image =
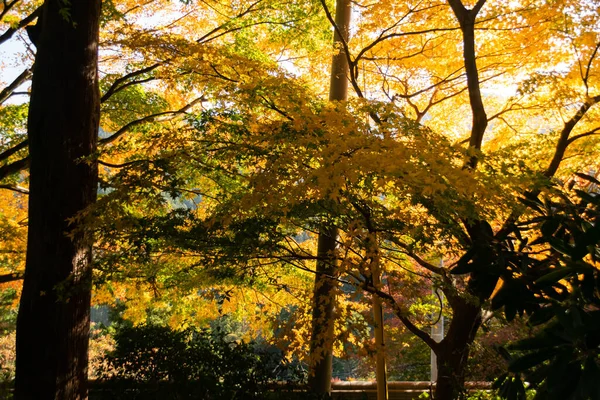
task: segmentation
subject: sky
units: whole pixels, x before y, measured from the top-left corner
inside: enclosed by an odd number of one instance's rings
[[[2,88],[13,81],[18,75],[22,73],[27,66],[31,65],[31,61],[27,59],[27,50],[22,38],[21,40],[16,34],[14,37],[0,46],[0,79]],[[14,96],[7,100],[5,104],[19,104],[28,101],[28,96],[24,95]],[[26,91],[30,84],[29,82],[17,89],[17,91]]]

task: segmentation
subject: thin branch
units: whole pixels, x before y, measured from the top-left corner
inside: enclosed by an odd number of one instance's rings
[[[399,32],[393,33],[386,35],[381,35],[367,46],[361,49],[354,61],[355,63],[362,59],[365,53],[380,43],[389,39],[402,37],[409,36],[422,35],[427,33],[455,31],[460,28],[454,27],[452,28],[435,28],[427,29],[419,31]]]
[[[600,49],[600,42],[598,42],[595,47],[588,61],[587,66],[585,73],[585,76],[583,77],[583,81],[586,88],[586,95],[589,95],[589,76],[591,68],[591,65],[597,54],[599,49]]]
[[[0,284],[5,283],[21,280],[24,278],[24,274],[20,273],[10,273],[8,274],[0,275]]]
[[[150,115],[144,117],[130,122],[121,128],[116,132],[110,136],[99,141],[100,144],[107,144],[113,142],[133,128],[144,123],[165,121],[173,119],[185,113],[194,106],[199,103],[205,101],[204,96],[201,96],[180,109],[179,110],[162,112]]]
[[[228,77],[219,72],[214,64],[211,64],[210,66],[213,71],[215,72],[216,76],[227,81],[235,83],[238,83],[238,81],[234,79]]]
[[[125,82],[132,78],[152,71],[162,65],[163,65],[163,61],[152,65],[148,67],[135,71],[125,75],[115,80],[111,86],[101,98],[102,103],[106,101],[113,95],[126,87],[136,83],[141,83],[145,82],[149,80],[144,80],[129,82]]]
[[[556,173],[569,144],[569,137],[576,125],[584,116],[591,107],[600,101],[600,96],[596,96],[587,99],[580,107],[576,113],[567,121],[565,123],[559,137],[553,157],[548,167],[544,172],[543,175],[550,178]]]
[[[24,194],[29,194],[29,189],[26,188],[21,186],[15,185],[10,185],[0,184],[0,189],[4,189],[13,191]]]
[[[401,253],[405,254],[410,257],[414,260],[421,266],[429,271],[441,276],[444,278],[446,270],[443,268],[434,265],[424,260],[412,251],[410,250],[408,245],[394,239],[393,243],[401,248],[402,248]]]
[[[9,40],[14,34],[16,32],[20,29],[28,25],[39,16],[41,12],[42,6],[40,6],[28,16],[22,20],[17,24],[7,29],[0,37],[0,44],[1,44]]]
[[[0,162],[4,161],[16,153],[25,148],[28,147],[28,139],[25,139],[25,140],[9,149],[5,150],[4,152],[0,154]]]
[[[7,165],[0,167],[0,180],[5,178],[8,176],[21,171],[25,169],[29,166],[29,161],[30,163],[29,157],[22,158],[24,159],[19,160]]]
[[[588,110],[600,101],[600,95],[587,99],[570,119],[565,122],[558,139],[553,157],[543,175],[547,178],[552,178],[555,174],[564,158],[567,147],[574,141],[580,138],[596,134],[600,127],[584,133],[575,136],[570,139],[570,136],[575,127],[584,117]],[[496,233],[495,238],[498,240],[504,240],[513,230],[517,221],[521,214],[519,211],[513,211],[505,221],[501,229]],[[525,195],[536,197],[541,193],[541,187],[536,189],[527,191]]]
[[[16,89],[32,76],[32,72],[31,69],[26,69],[18,76],[7,86],[0,92],[0,104],[3,104],[13,93]]]
[[[438,343],[428,334],[415,325],[407,316],[405,312],[391,295],[370,285],[365,282],[362,283],[361,288],[366,291],[381,298],[384,301],[393,309],[396,315],[409,331],[410,331],[418,337],[436,353],[438,353],[440,347]]]
[[[154,161],[149,159],[135,160],[124,163],[118,164],[111,163],[98,159],[97,161],[99,165],[105,166],[111,168],[125,168],[129,166],[137,164],[147,162],[147,163],[151,163]]]
[[[270,21],[259,21],[240,26],[234,28],[224,29],[230,24],[232,20],[239,19],[256,10],[256,6],[262,2],[262,0],[258,0],[251,4],[243,11],[231,18],[228,18],[228,21],[216,27],[195,41],[198,43],[206,43],[225,35],[254,26],[266,24],[275,24],[286,25],[293,22],[298,22],[302,19],[298,19],[280,22]],[[222,31],[217,35],[213,35],[220,31]]]
[[[569,138],[567,142],[568,144],[569,145],[575,141],[582,138],[594,135],[600,133],[600,127],[597,127],[589,131],[579,134],[573,136]]]
[[[277,106],[274,101],[270,100],[263,95],[259,96],[264,100],[267,106],[268,107],[290,121],[294,121],[294,118],[292,117],[287,113],[283,110],[278,107]]]
[[[13,8],[15,4],[16,4],[21,0],[13,0],[12,2],[8,2],[5,0],[3,0],[4,7],[3,8],[2,12],[0,12],[0,22],[8,12],[9,10]]]

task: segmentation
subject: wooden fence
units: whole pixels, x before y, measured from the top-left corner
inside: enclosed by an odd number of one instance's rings
[[[368,381],[340,381],[332,383],[332,400],[376,400],[376,383]],[[394,381],[388,383],[388,388],[389,400],[416,400],[424,392],[434,391],[435,385],[427,381]],[[108,400],[113,396],[110,396],[110,386],[105,383],[90,381],[90,400]],[[465,385],[467,390],[471,391],[478,390],[489,390],[492,384],[488,382],[469,382]],[[286,391],[291,389],[293,394],[290,398],[295,398],[306,390],[304,387],[291,388],[288,386],[284,386]],[[163,385],[167,386],[172,385],[164,381]],[[140,387],[146,385],[140,384]],[[275,386],[273,389],[277,390]]]
[[[343,382],[334,382],[332,385],[332,398],[335,400],[372,400],[376,399],[376,382],[354,381],[345,381]],[[416,400],[423,392],[432,392],[435,388],[435,384],[427,381],[393,381],[388,383],[388,400]],[[467,382],[465,386],[468,391],[482,390],[488,390],[492,387],[490,382]]]

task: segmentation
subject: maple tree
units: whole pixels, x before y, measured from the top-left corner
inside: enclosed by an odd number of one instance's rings
[[[432,341],[425,332],[414,329],[415,333],[424,339],[437,354],[440,376],[436,390],[436,398],[455,398],[464,378],[464,362],[468,355],[468,345],[472,342],[481,322],[481,313],[484,303],[492,296],[499,280],[506,271],[502,254],[504,245],[494,248],[507,239],[511,224],[515,222],[521,212],[517,209],[508,214],[484,217],[486,202],[478,198],[470,213],[455,212],[455,216],[444,215],[433,201],[426,199],[420,203],[428,208],[434,218],[453,222],[454,227],[464,226],[464,230],[452,232],[457,245],[469,250],[461,256],[453,274],[470,274],[464,286],[455,284],[445,270],[436,267],[421,260],[420,264],[442,279],[442,287],[449,301],[453,314],[447,337],[439,344]],[[468,104],[471,110],[472,119],[469,138],[465,141],[470,147],[466,170],[475,170],[483,158],[481,153],[484,134],[487,130],[488,121],[501,117],[508,127],[520,133],[506,118],[507,114],[517,115],[529,107],[538,108],[522,101],[531,90],[539,90],[540,86],[531,85],[531,80],[524,79],[524,88],[492,117],[487,117],[480,85],[485,81],[479,75],[488,72],[487,62],[495,57],[494,52],[499,53],[499,42],[487,39],[475,54],[475,32],[495,29],[488,24],[496,22],[495,9],[490,15],[484,10],[485,1],[480,1],[467,8],[459,2],[449,1],[453,14],[457,18],[462,36],[465,86],[461,89],[468,93]],[[594,43],[586,46],[573,36],[574,31],[566,31],[565,35],[576,50],[575,57],[572,61],[572,77],[567,73],[563,74],[565,84],[574,84],[569,79],[575,78],[575,84],[585,91],[581,106],[573,112],[573,116],[565,119],[553,154],[546,158],[550,162],[547,167],[538,171],[548,179],[555,175],[569,145],[578,140],[585,139],[597,133],[597,127],[588,125],[585,114],[596,102],[590,85],[597,47]],[[400,93],[397,98],[404,99],[416,114],[417,118],[422,120],[421,107],[412,99],[428,91],[436,92],[441,85],[435,83],[425,90],[416,90],[414,96]],[[543,23],[534,20],[532,24],[523,24],[523,30],[539,29],[538,34],[542,37],[552,31]],[[383,88],[390,93],[395,77],[406,90],[410,84],[386,72]],[[393,298],[372,286],[371,282],[365,282],[370,290],[394,303]],[[490,71],[500,76],[510,71],[510,59],[506,71],[495,67]],[[535,71],[532,79],[539,83],[538,77],[547,73],[544,65],[541,72]],[[403,243],[409,255],[420,260],[413,248]],[[390,37],[407,35],[406,31],[402,32],[383,31]],[[432,96],[425,108],[429,113],[436,101]],[[438,30],[451,31],[452,27],[445,28],[438,25],[427,32]],[[485,45],[491,42],[494,46],[487,55]],[[476,23],[476,16],[482,11],[480,27]],[[517,72],[524,75],[526,66],[521,65]],[[499,224],[497,232],[493,231],[490,223]],[[528,187],[514,188],[516,194]],[[537,191],[533,180],[529,190]],[[523,46],[527,52],[538,48]],[[555,82],[560,74],[556,74],[550,80]],[[397,308],[399,316],[403,320],[402,310]],[[546,23],[559,23],[549,18]],[[580,133],[572,133],[576,125]],[[558,107],[570,108],[563,103]],[[444,118],[444,124],[448,126],[448,120]],[[550,110],[541,108],[545,114]],[[515,57],[515,49],[510,56]],[[527,116],[531,119],[535,112]],[[502,33],[503,27],[496,30]],[[529,166],[536,169],[532,162]],[[416,52],[411,57],[421,54]]]
[[[514,273],[503,259],[514,240],[515,226],[526,211],[517,199],[523,194],[535,195],[554,178],[590,168],[597,151],[597,22],[596,2],[551,1],[495,2],[440,1],[355,3],[352,38],[340,41],[340,49],[331,50],[325,20],[337,27],[331,5],[270,2],[214,4],[214,8],[162,2],[141,6],[131,1],[104,3],[101,58],[102,82],[101,150],[96,157],[101,167],[101,200],[88,212],[96,235],[97,299],[128,299],[132,317],[142,321],[145,308],[154,303],[173,313],[172,326],[202,319],[190,303],[210,304],[210,310],[236,309],[228,299],[267,295],[275,302],[310,309],[302,299],[309,289],[311,275],[321,266],[336,266],[328,275],[338,298],[331,317],[348,312],[352,298],[379,297],[403,324],[438,354],[437,399],[457,398],[463,387],[469,351],[489,302],[509,288],[505,284]],[[426,278],[445,293],[450,321],[446,338],[437,344],[426,331],[427,323],[408,299],[397,296],[406,280],[396,278],[403,267]],[[347,101],[328,103],[324,95],[331,52],[346,57],[348,81],[355,93]],[[27,163],[23,144],[10,143],[0,158],[6,162],[0,171],[20,171]],[[325,225],[336,231],[327,251],[318,251],[318,234]],[[35,11],[31,6],[14,26],[25,26]],[[334,335],[344,339],[343,321],[334,323]],[[155,22],[141,21],[148,12],[162,15]],[[336,342],[314,348],[312,358]],[[444,268],[431,261],[441,256],[446,260]],[[376,281],[374,271],[382,271],[383,282]],[[271,306],[272,317],[283,307]],[[262,307],[255,314],[269,315]]]
[[[3,153],[3,159],[10,161],[3,168],[3,178],[20,171],[31,163],[31,177],[29,181],[32,192],[30,196],[30,224],[28,249],[29,255],[26,269],[25,292],[21,299],[22,306],[19,315],[18,331],[17,384],[17,398],[28,398],[27,391],[38,390],[37,396],[54,396],[52,393],[61,398],[82,398],[86,396],[85,381],[87,370],[87,350],[87,332],[89,325],[89,289],[83,287],[90,284],[89,249],[84,248],[90,244],[88,235],[84,230],[72,229],[72,224],[82,222],[84,217],[78,213],[84,210],[85,206],[67,212],[67,217],[64,217],[64,213],[49,210],[48,201],[42,201],[38,194],[49,196],[51,200],[61,199],[50,192],[42,193],[37,189],[33,191],[37,181],[37,176],[42,176],[40,172],[32,172],[40,168],[51,171],[52,160],[60,159],[60,151],[53,151],[53,146],[46,146],[42,151],[34,152],[34,148],[39,149],[37,138],[45,139],[52,135],[34,135],[32,129],[33,124],[39,116],[38,112],[51,112],[50,108],[36,108],[33,112],[33,104],[39,104],[39,99],[32,103],[29,119],[30,134],[28,139],[14,146],[15,140],[11,140],[10,136],[6,137],[9,149]],[[173,76],[180,77],[190,73],[185,71],[186,66],[184,63],[195,57],[205,55],[209,56],[212,50],[217,54],[218,49],[210,48],[206,43],[229,32],[235,32],[245,27],[245,25],[237,25],[235,20],[255,11],[254,7],[259,3],[249,3],[240,11],[236,10],[237,6],[228,7],[223,5],[221,11],[212,9],[222,16],[224,11],[234,11],[233,17],[215,18],[213,22],[221,19],[222,23],[218,24],[196,42],[190,41],[183,42],[188,48],[188,58],[181,57],[176,61],[182,61],[181,68],[172,73],[161,76],[161,72],[166,72],[174,66],[174,59],[178,49],[172,48],[173,52],[165,51],[165,47],[174,44],[181,45],[182,41],[168,33],[159,38],[153,35],[152,30],[144,28],[137,32],[128,29],[127,25],[121,25],[122,29],[113,30],[112,43],[103,43],[104,51],[112,45],[121,49],[126,48],[126,43],[120,40],[124,37],[130,37],[135,33],[138,41],[131,54],[134,58],[139,56],[139,49],[144,48],[146,52],[145,57],[154,52],[152,56],[157,56],[163,60],[148,67],[144,67],[121,76],[109,76],[108,82],[114,79],[106,89],[100,100],[105,104],[103,110],[104,120],[102,124],[106,128],[118,127],[111,136],[102,138],[101,143],[105,144],[114,142],[125,134],[140,128],[149,123],[157,121],[170,121],[182,115],[193,106],[204,100],[203,95],[172,111],[165,110],[166,102],[163,102],[159,96],[151,95],[157,102],[145,108],[143,104],[151,98],[135,93],[135,85],[159,79],[155,76],[150,76],[152,72],[158,72],[160,78],[168,87],[174,81]],[[57,275],[57,279],[47,279],[42,277],[42,282],[48,286],[47,290],[40,291],[34,288],[32,293],[31,285],[35,286],[35,281],[40,282],[38,275],[34,274],[34,270],[42,274],[46,272],[52,273],[51,268],[32,268],[34,255],[41,261],[48,261],[47,255],[36,248],[48,240],[40,240],[34,235],[38,234],[48,238],[48,231],[44,229],[39,229],[37,215],[61,219],[58,223],[64,225],[63,229],[58,229],[59,241],[66,245],[70,243],[77,247],[79,241],[82,245],[82,255],[87,251],[87,255],[79,258],[76,265],[71,266],[82,273],[75,273],[75,281],[81,280],[81,284],[76,284],[76,295],[72,295],[71,290],[64,287],[68,282],[67,276]],[[55,337],[48,335],[47,342],[39,340],[33,342],[28,339],[35,339],[32,335],[34,331],[30,317],[37,318],[34,313],[27,313],[28,308],[24,306],[37,297],[46,295],[38,301],[41,307],[53,307],[54,302],[49,294],[62,289],[69,302],[57,301],[58,309],[65,304],[69,307],[75,307],[77,312],[67,311],[64,315],[66,321],[72,317],[81,318],[81,323],[77,322],[73,324],[66,322],[54,321],[52,313],[44,313],[48,320],[48,325],[57,328],[66,329],[66,335],[61,335],[60,343],[66,343],[73,347],[77,344],[79,353],[73,353],[61,349]],[[82,177],[81,183],[74,180],[75,176],[72,172],[58,173],[52,186],[62,194],[68,196],[73,196],[73,191],[60,185],[67,185],[72,184],[79,185],[78,191],[83,192],[89,187],[95,198],[96,187],[94,160],[96,156],[94,147],[86,154],[79,154],[67,161],[74,164],[76,170],[82,170],[89,165],[91,173],[88,177]],[[62,379],[54,379],[54,381],[63,382],[64,386],[55,388],[48,385],[38,385],[28,382],[28,378],[38,383],[39,379],[35,375],[34,367],[51,373],[53,369],[43,362],[35,362],[36,357],[44,355],[47,348],[54,348],[53,354],[58,356],[57,360],[74,370],[73,381],[66,381]],[[73,22],[69,19],[73,14],[73,18],[81,16],[67,6],[52,9],[53,17],[62,18],[67,25],[72,22],[74,29],[88,26],[87,19],[85,23]],[[40,35],[45,39],[58,31],[54,27],[46,32],[40,23],[27,29],[32,40]],[[46,15],[43,20],[49,19],[47,11],[42,12],[37,9],[34,13],[24,19],[15,26],[10,28],[6,31],[7,35],[29,23],[36,17]],[[105,14],[102,21],[104,29],[109,23],[106,12],[113,12],[121,20],[127,12],[137,9],[135,5],[122,13],[116,8],[110,9],[110,5],[105,7]],[[27,71],[6,88],[5,94],[7,99],[23,81],[32,75]],[[192,66],[193,73],[202,74],[201,68],[209,68],[212,73],[216,73],[219,79],[224,78],[211,61],[206,61],[203,66],[197,67],[198,64]],[[123,100],[130,102],[137,108],[132,114],[128,115],[113,109],[111,105],[116,104],[123,107]],[[81,111],[81,116],[90,115],[91,127],[97,130],[98,126],[97,116],[92,110]],[[36,82],[43,82],[42,77],[45,72],[41,72],[33,77],[34,93],[44,93],[41,89],[35,90]],[[249,21],[248,26],[259,25],[273,22],[275,19],[266,21],[261,18]],[[12,273],[6,276],[7,280],[18,279],[21,275]],[[72,362],[66,355],[77,354],[78,363]],[[68,100],[81,103],[80,99],[74,95],[70,97],[65,93]],[[68,68],[64,71],[67,82],[73,75]],[[35,46],[44,49],[46,55],[57,56],[44,48],[42,40],[42,46]],[[30,149],[30,155],[22,156],[23,151],[29,145]],[[27,193],[27,189],[19,189],[16,185],[9,188]],[[170,106],[177,103],[182,103],[181,99],[172,99]],[[181,94],[181,82],[176,82],[178,93]],[[60,85],[68,85],[57,79],[53,83]],[[96,61],[92,58],[90,65],[96,69]],[[76,124],[78,119],[69,116],[70,121]],[[22,157],[16,161],[10,160],[14,155]],[[74,62],[69,64],[76,69],[80,64]],[[91,79],[87,83],[91,85],[96,85],[95,80]],[[78,340],[68,340],[70,333]],[[91,141],[95,143],[96,133],[93,133]],[[66,105],[66,109],[74,110],[77,108]],[[115,146],[110,150],[119,152],[119,148]],[[75,300],[76,296],[81,296],[81,302]],[[116,103],[111,102],[113,96],[116,96]],[[6,2],[4,12],[9,11]],[[43,56],[37,56],[36,60],[42,60]],[[63,371],[55,371],[62,377]],[[104,167],[115,164],[103,163]],[[43,61],[37,61],[36,65],[43,64]],[[60,136],[53,139],[61,142]],[[10,3],[11,7],[19,2]],[[94,17],[98,22],[99,14]],[[178,28],[182,28],[183,24],[178,24]],[[45,67],[38,67],[43,71],[45,71]],[[97,38],[92,42],[97,45]],[[64,234],[69,231],[73,233],[68,235]],[[241,35],[236,39],[244,39]],[[45,158],[47,163],[40,161]],[[38,214],[32,214],[36,209]],[[49,364],[55,364],[50,359]],[[80,36],[74,35],[76,40]],[[60,60],[66,62],[68,58]],[[112,125],[116,122],[121,125]],[[94,30],[92,22],[92,35]],[[86,50],[89,46],[83,46]],[[87,79],[88,75],[82,75]],[[244,48],[245,52],[250,49]],[[26,356],[31,359],[25,360]],[[94,92],[97,93],[97,86]],[[69,202],[64,201],[68,206]],[[36,215],[35,219],[31,215]],[[56,103],[57,107],[61,106]],[[41,391],[45,391],[43,395]],[[48,101],[43,102],[52,103]]]

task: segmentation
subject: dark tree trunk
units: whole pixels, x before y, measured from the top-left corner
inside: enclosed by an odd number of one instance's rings
[[[97,64],[98,35],[101,0],[78,0],[74,1],[46,0],[39,22],[40,34],[36,44],[37,53],[33,71],[32,92],[28,121],[30,159],[29,231],[25,275],[17,323],[16,400],[66,400],[87,398],[87,380],[89,317],[91,285],[91,238],[85,234],[76,217],[96,200],[97,164],[88,158],[96,149],[99,115],[99,98]]]
[[[444,291],[452,309],[453,316],[446,337],[439,345],[436,352],[438,373],[434,400],[455,400],[461,398],[464,391],[465,376],[470,348],[481,325],[481,305],[492,293],[498,277],[485,272],[471,273],[467,289],[467,295],[463,297],[450,290]],[[463,36],[463,57],[472,116],[472,125],[469,146],[480,151],[488,122],[480,88],[479,73],[477,63],[475,37],[475,26],[477,15],[487,0],[478,0],[471,9],[467,9],[461,0],[447,0],[461,28]],[[486,221],[464,221],[473,246],[479,257],[478,262],[482,267],[482,271],[491,264],[491,241],[494,234]],[[478,162],[478,155],[472,155],[464,168],[476,169]]]
[[[309,387],[311,392],[320,395],[330,393],[332,375],[334,315],[335,298],[334,294],[336,283],[327,276],[335,276],[336,270],[334,253],[337,242],[337,228],[321,229],[319,234],[317,255],[319,259],[317,263],[317,273],[313,293],[312,326],[310,345],[310,372],[308,380]]]
[[[319,233],[315,281],[313,293],[312,328],[310,346],[310,353],[309,390],[318,395],[330,394],[331,388],[333,349],[334,312],[335,300],[335,282],[328,277],[335,276],[336,272],[335,258],[333,254],[336,248],[338,231],[335,226],[324,226]],[[351,4],[349,0],[337,0],[335,19],[336,26],[333,43],[340,51],[333,55],[330,82],[329,101],[347,101],[348,79],[348,66],[347,57],[342,44],[348,42],[349,36],[351,13]]]
[[[453,317],[445,339],[440,343],[436,353],[437,359],[438,377],[437,379],[434,400],[454,400],[459,399],[464,389],[465,376],[469,354],[470,347],[481,324],[481,307],[473,303],[474,299],[465,299],[461,297],[448,298],[453,310]]]

